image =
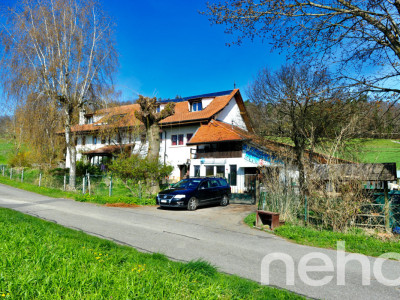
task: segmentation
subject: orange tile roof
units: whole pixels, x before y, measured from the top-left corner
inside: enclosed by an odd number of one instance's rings
[[[159,123],[163,125],[172,123],[194,121],[201,120],[205,120],[209,119],[223,109],[235,95],[240,89],[235,89],[228,95],[221,96],[215,97],[211,103],[201,111],[191,112],[189,110],[189,101],[185,101],[176,103],[175,108],[175,114],[164,119]]]
[[[211,143],[241,141],[248,141],[252,144],[254,144],[269,152],[277,154],[283,157],[293,157],[294,146],[265,139],[235,126],[220,121],[212,120],[207,124],[201,126],[196,132],[187,145],[193,145]],[[314,160],[320,163],[327,163],[329,156],[319,153],[306,150],[304,155],[308,157],[312,156]],[[350,161],[336,158],[333,158],[333,161],[343,163],[350,163]]]
[[[192,112],[189,111],[189,101],[179,102],[175,103],[175,114],[164,119],[160,123],[161,126],[176,125],[184,123],[188,123],[206,121],[210,120],[214,116],[227,106],[231,99],[236,95],[237,102],[243,118],[249,131],[252,131],[252,127],[250,122],[240,94],[239,89],[234,89],[230,94],[222,96],[218,96],[213,99],[210,104],[200,111]],[[91,124],[76,125],[71,128],[72,132],[93,131],[97,131],[101,128],[104,129],[105,124],[109,123],[109,126],[124,127],[136,126],[142,124],[135,117],[133,113],[141,108],[138,104],[132,104],[130,105],[118,106],[99,110],[94,113],[94,115],[105,115],[102,119],[95,123]],[[109,122],[114,116],[118,116],[120,115],[125,115],[116,122]]]
[[[254,138],[252,134],[236,126],[231,125],[220,121],[212,120],[207,124],[203,125],[199,128],[191,139],[188,145],[200,144],[205,143],[223,142],[232,141],[239,141],[250,140]]]
[[[132,104],[130,105],[119,106],[108,108],[102,109],[95,112],[94,115],[106,115],[99,120],[99,121],[92,124],[75,125],[71,127],[71,132],[92,131],[108,128],[104,126],[115,127],[131,127],[136,126],[141,124],[141,122],[135,118],[135,111],[139,110],[140,106],[137,104]]]

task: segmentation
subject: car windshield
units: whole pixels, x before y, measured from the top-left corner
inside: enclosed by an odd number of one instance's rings
[[[197,188],[197,187],[201,181],[201,179],[184,179],[175,184],[170,187],[173,188],[181,188],[185,189],[192,188]]]

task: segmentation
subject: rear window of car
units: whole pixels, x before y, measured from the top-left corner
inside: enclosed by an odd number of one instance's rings
[[[226,180],[221,178],[219,179],[218,180],[221,186],[227,186],[228,184]]]

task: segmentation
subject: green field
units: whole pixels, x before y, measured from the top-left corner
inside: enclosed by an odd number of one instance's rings
[[[380,139],[354,139],[347,143],[344,153],[339,154],[338,157],[346,159],[353,161],[365,163],[373,163],[396,162],[397,167],[400,171],[400,140]],[[286,138],[274,137],[269,137],[267,138],[278,142],[282,142],[290,145],[294,145],[293,144],[290,139]],[[328,154],[330,153],[326,150],[331,147],[328,143],[325,147],[318,147],[317,152]]]
[[[9,140],[0,137],[0,165],[3,164],[7,164],[8,159],[9,155],[12,151],[13,145]]]
[[[260,285],[251,281],[217,272],[216,268],[203,261],[195,261],[187,263],[173,262],[160,254],[146,254],[129,247],[120,245],[48,222],[7,209],[0,208],[0,299],[190,299],[300,299],[300,297],[289,292]]]
[[[400,140],[376,139],[359,139],[353,141],[360,146],[360,152],[356,153],[360,161],[360,162],[371,163],[397,162],[397,169],[400,169]]]

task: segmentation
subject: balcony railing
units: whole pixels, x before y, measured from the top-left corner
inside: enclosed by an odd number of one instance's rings
[[[220,151],[216,152],[196,153],[191,153],[192,159],[209,158],[238,158],[242,157],[242,151],[240,150],[235,150],[233,151]]]

